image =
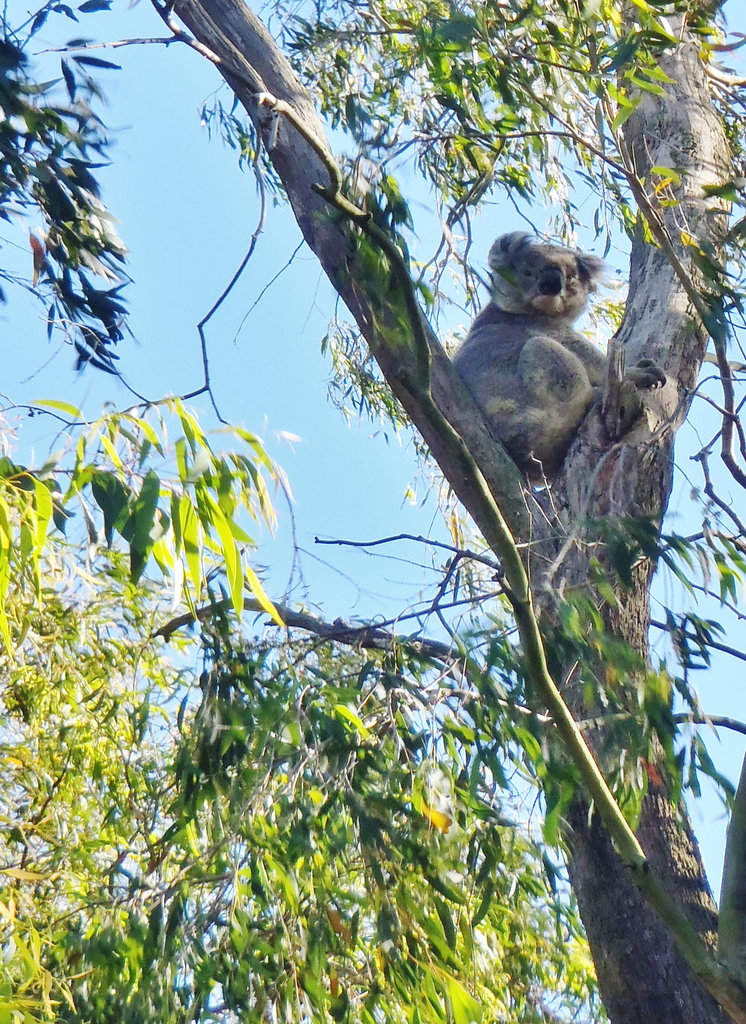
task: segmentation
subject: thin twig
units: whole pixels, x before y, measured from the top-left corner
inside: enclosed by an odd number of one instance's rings
[[[687,723],[694,725],[710,725],[716,728],[723,728],[731,730],[746,736],[746,723],[727,716],[698,714],[686,712],[674,714],[673,719],[676,724]]]
[[[467,558],[480,563],[500,574],[502,569],[494,560],[470,550],[434,540],[423,536],[406,533],[401,533],[369,541],[355,541],[340,539],[324,539],[314,536],[314,542],[319,545],[340,546],[359,548],[369,548],[406,540],[448,551],[460,557]]]
[[[746,532],[746,525],[740,519],[729,504],[717,494],[710,476],[708,459],[709,451],[703,450],[691,457],[692,460],[700,463],[705,481],[704,492],[711,501],[727,515],[734,524],[738,532],[743,536]]]
[[[243,317],[238,327],[233,340],[235,344],[242,329],[246,321],[266,293],[272,286],[291,265],[297,255],[306,243],[303,238],[286,262],[261,290]]]
[[[69,53],[77,51],[100,49],[114,49],[134,45],[163,45],[167,47],[173,44],[185,41],[173,35],[166,37],[150,37],[134,38],[103,42],[92,42],[78,43],[73,46],[68,45],[49,48],[39,51],[41,53]]]
[[[734,657],[741,660],[746,661],[746,653],[738,649],[714,640],[707,640],[703,645]],[[673,633],[671,627],[665,623],[657,620],[651,619],[649,624],[653,627],[669,634]],[[696,635],[676,626],[674,631],[679,633],[685,638],[699,643],[700,639]]]
[[[254,253],[258,239],[264,228],[266,220],[266,190],[260,164],[262,143],[260,132],[255,131],[256,145],[252,164],[260,195],[260,209],[256,227],[252,235],[248,249],[233,277],[210,309],[197,325],[200,341],[204,375],[204,382],[203,386],[181,396],[182,400],[187,400],[205,392],[209,395],[212,406],[219,421],[223,424],[227,422],[220,413],[211,385],[207,344],[204,328],[229,295],[244,271]],[[184,43],[218,66],[224,66],[221,58],[208,48],[185,32],[173,19],[171,4],[160,4],[155,0],[151,0],[156,11],[174,35],[174,40]],[[261,80],[257,78],[253,84],[261,87]]]

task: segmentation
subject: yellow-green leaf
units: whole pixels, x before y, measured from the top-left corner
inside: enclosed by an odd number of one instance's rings
[[[254,571],[250,567],[245,566],[244,571],[247,583],[251,591],[264,611],[280,626],[284,626],[285,624],[271,601],[264,590],[259,579]]]
[[[344,719],[354,726],[355,729],[363,739],[369,739],[371,734],[357,714],[345,704],[339,703],[335,705],[335,712],[339,717]]]
[[[53,503],[51,494],[48,488],[42,481],[35,479],[36,539],[36,543],[40,550],[43,545],[47,532],[48,526],[52,518],[53,510]]]
[[[201,554],[200,531],[199,523],[193,507],[188,497],[184,494],[179,503],[179,519],[181,530],[182,549],[190,576],[194,585],[196,595],[198,596],[201,590]]]
[[[217,504],[211,500],[210,505],[211,520],[219,536],[231,598],[236,614],[240,617],[243,607],[243,570],[240,554],[232,533],[230,523],[226,518]]]
[[[37,399],[32,404],[40,407],[54,409],[72,417],[76,419],[83,419],[83,414],[77,407],[69,403],[57,400],[41,399]]]

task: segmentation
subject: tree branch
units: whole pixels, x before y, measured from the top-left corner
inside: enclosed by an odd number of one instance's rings
[[[472,429],[474,419],[482,429],[485,424],[419,309],[411,310],[411,298],[406,298],[409,324],[404,335],[396,311],[374,302],[366,287],[367,279],[359,270],[347,224],[329,216],[328,202],[380,244],[379,238],[359,209],[340,192],[341,175],[330,168],[331,157],[311,102],[263,24],[238,0],[177,0],[173,8],[203,46],[220,57],[219,67],[265,138],[265,142],[307,241],[355,318],[392,389],[423,436],[459,498],[474,517],[484,537],[500,559],[523,650],[525,672],[554,719],[559,734],[619,852],[651,905],[671,928],[679,950],[700,981],[739,1022],[746,1022],[746,993],[710,955],[684,913],[652,875],[639,842],[624,817],[549,671],[525,566],[513,534],[526,538],[527,510],[519,473],[498,443],[490,446],[490,459],[485,460],[484,435]],[[390,240],[382,247],[399,274],[401,255]],[[283,121],[268,124],[262,108],[269,106],[283,115]],[[415,373],[411,366],[412,339],[415,343]],[[332,187],[318,182],[332,175]]]
[[[409,318],[420,325],[429,351],[430,389],[414,386],[405,371],[412,338],[394,314],[379,302],[372,308],[369,296],[360,285],[366,274],[357,273],[357,258],[346,221],[329,213],[329,186],[332,160],[312,102],[261,21],[239,0],[216,0],[207,4],[191,0],[178,0],[173,7],[234,90],[261,134],[283,184],[303,235],[366,338],[392,390],[422,434],[457,495],[485,534],[489,532],[489,501],[484,500],[484,480],[489,494],[496,495],[511,530],[522,540],[529,536],[528,500],[519,471],[494,436],[421,312]],[[286,105],[272,112],[265,94]],[[353,205],[349,216],[359,224],[360,211]],[[424,350],[420,345],[416,358],[422,370]],[[443,419],[453,427],[443,430]],[[472,460],[480,471],[473,472]]]

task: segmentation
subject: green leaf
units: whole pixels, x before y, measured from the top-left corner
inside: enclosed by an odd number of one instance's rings
[[[367,740],[371,738],[370,732],[356,713],[348,706],[344,704],[336,704],[334,707],[335,712],[338,716],[351,724],[362,739]]]
[[[472,919],[472,927],[476,928],[485,918],[492,903],[495,887],[490,879],[484,885],[481,898]]]
[[[462,50],[471,47],[476,29],[474,18],[455,12],[451,17],[435,24],[433,35],[436,40],[449,44],[448,49]]]
[[[91,490],[96,501],[104,516],[104,529],[107,545],[111,546],[114,530],[120,531],[130,515],[129,505],[132,495],[132,491],[124,485],[118,476],[108,471],[95,471],[91,480]]]
[[[32,404],[40,407],[53,409],[66,414],[77,420],[83,420],[83,415],[79,408],[69,403],[63,401],[43,399],[36,399]]]
[[[78,7],[78,13],[88,13],[108,10],[111,8],[112,0],[87,0]]]
[[[275,622],[279,626],[284,627],[285,625],[276,608],[267,595],[257,575],[250,567],[246,566],[244,570],[247,583],[252,593],[262,608]]]
[[[160,493],[160,480],[157,474],[151,469],[144,478],[140,493],[131,504],[131,514],[124,536],[137,550],[144,551],[152,545],[152,535],[155,519],[155,514]]]
[[[36,545],[41,553],[49,525],[53,515],[53,503],[52,496],[48,487],[45,482],[35,479],[35,500],[36,524]]]
[[[85,65],[105,69],[112,69],[121,70],[121,66],[113,62],[101,58],[89,56],[77,55],[73,55],[71,59],[81,65]]]
[[[216,502],[211,501],[209,509],[211,522],[218,534],[222,551],[232,604],[237,616],[240,618],[243,610],[243,568],[239,550],[233,535],[231,525]]]
[[[650,168],[650,173],[657,175],[665,179],[669,179],[676,184],[680,184],[682,180],[680,173],[674,169],[666,166],[657,165]]]
[[[199,524],[198,518],[188,497],[185,495],[179,500],[178,509],[179,532],[181,537],[181,547],[186,560],[187,568],[194,587],[196,596],[200,596],[202,583],[201,574],[201,548]]]
[[[481,1004],[452,976],[447,983],[447,991],[454,1024],[478,1024],[482,1021],[483,1011]]]

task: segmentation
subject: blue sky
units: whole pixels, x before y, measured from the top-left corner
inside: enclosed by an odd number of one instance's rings
[[[426,493],[409,443],[384,434],[370,422],[347,422],[325,399],[330,367],[320,353],[320,342],[336,309],[335,296],[311,254],[305,248],[257,306],[237,336],[244,314],[298,245],[300,234],[287,208],[270,205],[266,226],[248,270],[208,330],[213,390],[224,417],[258,433],[287,473],[295,500],[295,522],[308,592],[295,595],[323,605],[327,618],[387,615],[406,605],[432,577],[414,563],[427,557],[413,546],[392,549],[399,561],[336,549],[314,549],[314,535],[359,540],[401,533],[445,535],[432,502],[409,501],[406,492],[415,483],[420,500]],[[226,285],[244,255],[260,211],[253,176],[239,169],[235,152],[208,138],[199,110],[221,84],[215,68],[184,46],[137,46],[100,54],[122,64],[123,71],[101,72],[100,80],[109,101],[104,116],[115,140],[112,166],[101,174],[107,204],[119,220],[119,231],[129,250],[128,270],[135,282],[126,291],[135,339],[119,345],[122,374],[137,390],[153,398],[193,390],[203,379],[196,325]],[[120,381],[94,372],[76,373],[71,349],[48,344],[41,310],[25,295],[17,292],[0,312],[4,367],[2,391],[18,404],[40,398],[65,399],[95,417],[106,400],[123,407],[134,401]],[[80,28],[62,17],[51,18],[35,41],[34,51],[58,46],[73,35],[113,39],[166,34],[150,5],[115,2],[114,13],[85,17]],[[706,710],[745,717],[741,671],[721,658],[702,690]],[[282,597],[291,565],[290,523],[279,494],[280,527],[277,539],[266,537],[258,561],[270,567],[265,580],[271,596]],[[693,811],[713,883],[717,884],[724,839],[718,803],[710,798]],[[483,262],[494,235],[524,226],[512,209],[489,207],[478,220],[474,259]],[[55,441],[56,427],[38,418],[24,425],[23,446],[34,445],[39,459]],[[420,251],[426,257],[433,249],[435,221],[430,210],[415,202]],[[26,233],[11,235],[3,224],[4,256],[31,268]],[[712,749],[736,777],[744,740],[730,735]],[[671,505],[676,529],[686,529],[686,480],[682,480]],[[746,24],[746,0],[731,0],[727,6],[731,28]],[[682,431],[679,461],[686,466],[686,447],[697,443],[692,430]],[[21,20],[27,5],[10,0],[9,20]],[[213,415],[203,396],[195,402],[207,427]],[[453,310],[445,322],[452,329],[467,322]],[[58,57],[41,54],[54,75]]]
[[[200,121],[200,108],[221,84],[213,67],[186,47],[141,46],[101,54],[122,64],[123,71],[100,74],[109,104],[104,116],[116,140],[112,166],[101,174],[106,204],[119,220],[118,230],[129,250],[128,271],[135,282],[125,290],[135,341],[125,340],[118,347],[122,375],[140,392],[152,398],[191,391],[202,382],[201,354],[196,325],[222,291],[242,259],[260,212],[253,175],[238,168],[236,153],[208,136]],[[300,545],[313,548],[313,535],[371,537],[400,532],[428,532],[433,512],[416,509],[404,498],[415,473],[413,454],[391,434],[388,443],[374,423],[348,423],[325,399],[330,368],[319,347],[336,307],[334,293],[306,247],[273,287],[268,290],[238,334],[243,316],[300,242],[300,232],[287,208],[270,203],[266,226],[250,264],[229,299],[207,328],[214,393],[224,417],[260,434],[291,480]],[[121,407],[135,401],[119,381],[93,373],[76,374],[70,349],[48,345],[39,307],[19,292],[0,314],[7,358],[3,389],[18,403],[42,397],[64,398],[95,416],[106,399]],[[143,3],[130,10],[120,3],[115,14],[83,18],[84,34],[112,39],[165,34],[151,7]],[[60,16],[35,37],[35,51],[56,46],[81,30]],[[348,613],[355,589],[341,584],[340,607],[333,614]],[[30,258],[25,233],[19,234],[16,256],[27,270]],[[37,420],[32,427],[41,453],[57,430],[40,431]],[[203,424],[215,421],[204,395],[192,403],[204,413]],[[53,64],[47,74],[55,74],[56,55],[41,55]],[[223,104],[230,106],[229,92],[221,89]],[[372,614],[374,608],[360,606],[360,614]]]

